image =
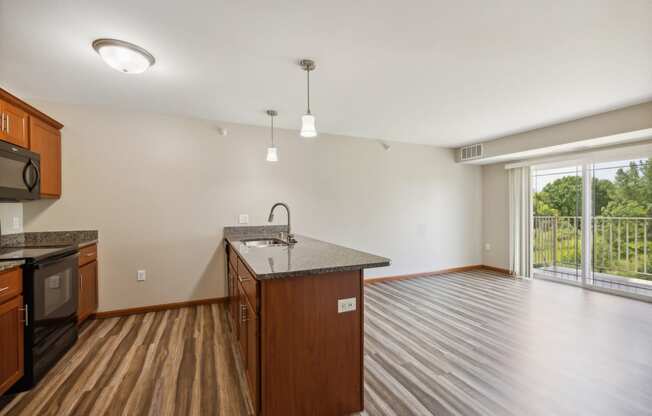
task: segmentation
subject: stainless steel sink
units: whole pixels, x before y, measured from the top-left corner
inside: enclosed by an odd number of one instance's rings
[[[287,244],[286,242],[280,239],[274,238],[270,238],[266,239],[252,239],[242,240],[242,243],[247,247],[263,247],[282,246],[286,246]]]

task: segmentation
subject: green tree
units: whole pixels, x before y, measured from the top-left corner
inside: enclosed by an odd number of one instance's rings
[[[558,216],[560,215],[558,210],[550,206],[545,202],[547,197],[543,192],[539,192],[534,194],[534,216]]]
[[[609,191],[609,202],[599,211],[601,215],[606,216],[631,217],[649,217],[652,213],[652,164],[648,161],[644,161],[638,164],[632,160],[627,168],[622,168],[618,169],[615,175],[613,185]]]
[[[602,216],[613,217],[647,217],[648,209],[636,201],[610,201],[607,206],[602,209],[601,214]]]
[[[535,215],[579,216],[581,212],[582,178],[578,176],[565,176],[554,181],[546,185],[541,192],[535,193],[534,198],[534,207]],[[614,191],[614,184],[608,180],[593,178],[593,193],[595,209],[599,213],[612,200],[611,195]],[[558,214],[545,214],[542,212],[555,212]]]

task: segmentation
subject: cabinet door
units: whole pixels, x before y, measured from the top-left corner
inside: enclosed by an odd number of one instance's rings
[[[40,155],[41,193],[42,197],[58,198],[61,194],[61,138],[60,131],[34,117],[30,117],[30,149]]]
[[[78,274],[78,297],[77,320],[79,324],[86,319],[88,312],[88,307],[86,303],[87,295],[86,297],[84,285],[84,280],[82,272],[82,268],[80,268]]]
[[[21,295],[0,305],[0,395],[12,386],[16,381],[22,377],[24,372],[23,349],[24,330],[23,311],[23,299]]]
[[[4,101],[0,101],[0,111],[2,118],[0,125],[0,139],[22,147],[27,148],[29,144],[28,135],[28,114],[24,111]]]
[[[98,286],[97,281],[97,261],[94,261],[79,268],[79,294],[78,317],[78,322],[85,320],[88,316],[97,311],[97,290]]]
[[[242,287],[238,285],[239,290],[238,301],[238,316],[239,326],[238,337],[240,349],[240,354],[242,358],[243,368],[246,370],[248,366],[248,356],[247,352],[248,342],[247,340],[248,336],[248,323],[246,315],[247,313],[247,303],[246,296]]]
[[[98,304],[98,261],[94,261],[84,266],[84,278],[86,279],[84,283],[87,297],[87,301],[88,313],[91,314],[97,312]]]
[[[236,338],[238,333],[238,324],[239,314],[238,316],[239,301],[237,287],[237,282],[234,272],[230,266],[228,269],[228,286],[229,284],[228,302],[230,322],[232,331]]]
[[[246,316],[247,332],[247,366],[246,373],[252,402],[256,415],[258,411],[258,402],[259,364],[259,343],[258,320],[256,313],[252,307],[247,301],[247,312]]]

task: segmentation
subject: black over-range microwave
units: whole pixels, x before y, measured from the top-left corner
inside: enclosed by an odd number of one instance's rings
[[[40,199],[40,157],[38,154],[14,145],[0,141],[0,201],[18,201]]]

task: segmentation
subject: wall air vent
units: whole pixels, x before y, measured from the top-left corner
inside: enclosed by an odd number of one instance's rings
[[[483,148],[482,144],[475,144],[460,148],[460,161],[466,161],[478,159],[483,157]]]

